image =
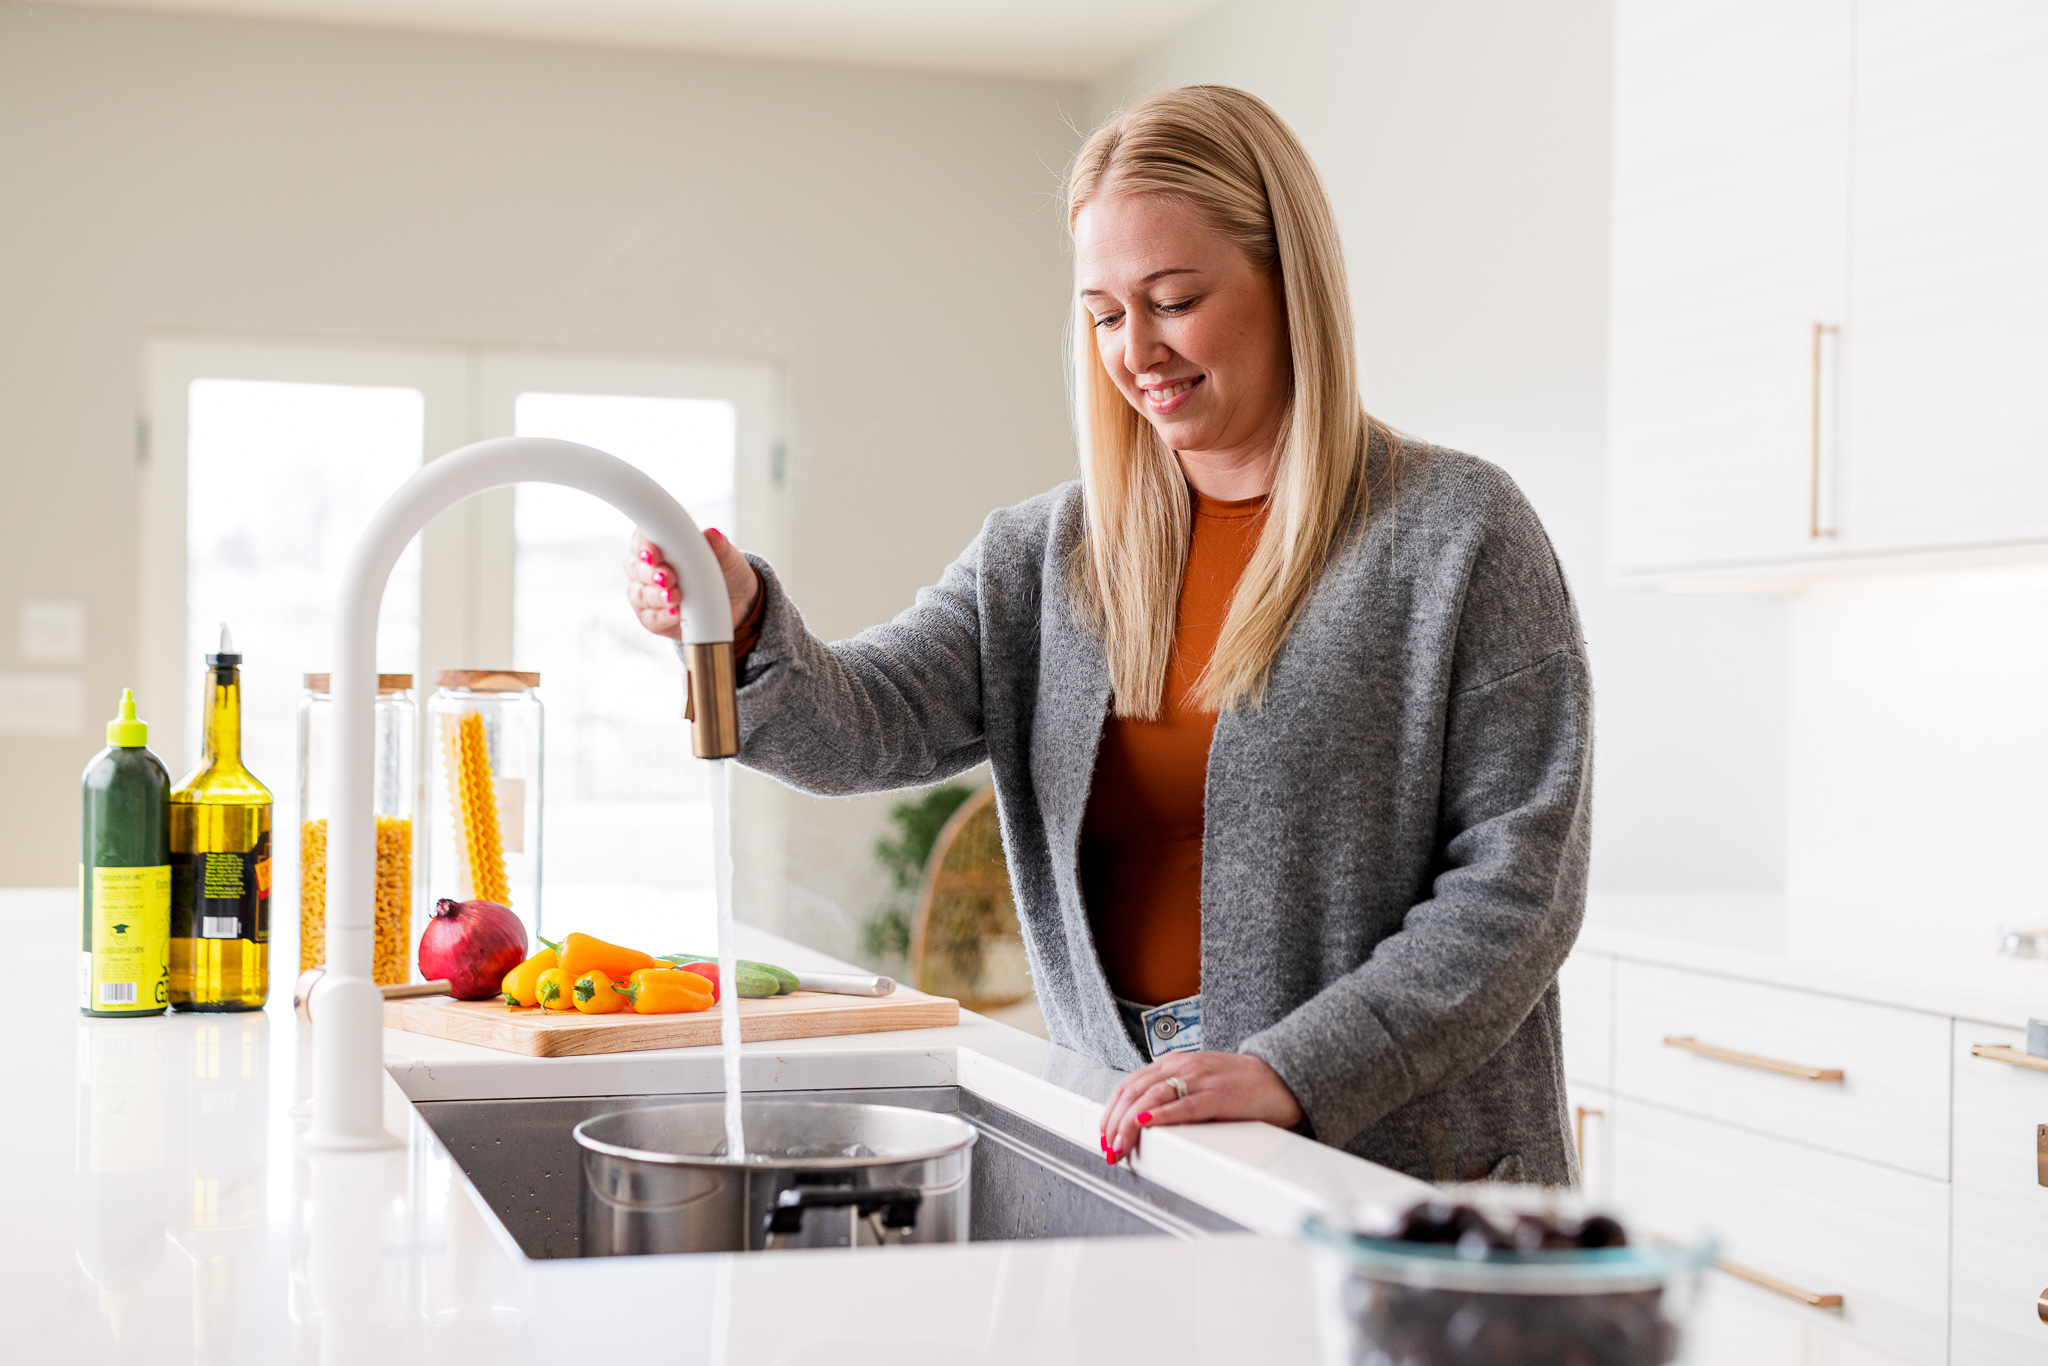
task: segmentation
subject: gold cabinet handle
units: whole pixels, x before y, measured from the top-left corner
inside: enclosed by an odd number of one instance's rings
[[[1814,1292],[1755,1269],[1720,1258],[1713,1265],[1723,1273],[1815,1308],[1841,1309],[1844,1297],[1839,1294]]]
[[[1845,1078],[1842,1070],[1809,1067],[1722,1048],[1702,1043],[1692,1036],[1666,1036],[1662,1041],[1665,1046],[1689,1052],[1701,1057],[1816,1082],[1841,1083]]]
[[[2048,1289],[2044,1289],[2037,1301],[2037,1314],[2043,1323],[2048,1323]]]
[[[1815,321],[1812,332],[1810,469],[1809,474],[1809,539],[1819,539],[1834,536],[1834,530],[1821,526],[1821,446],[1822,424],[1822,348],[1824,334],[1839,334],[1840,327]]]
[[[1583,1169],[1585,1161],[1586,1120],[1590,1117],[1604,1117],[1604,1111],[1578,1105],[1575,1109],[1575,1140],[1578,1157]]]
[[[1977,1044],[1972,1046],[1971,1052],[1975,1056],[2024,1068],[2048,1072],[2048,1058],[2037,1057],[2006,1045],[1992,1044]]]

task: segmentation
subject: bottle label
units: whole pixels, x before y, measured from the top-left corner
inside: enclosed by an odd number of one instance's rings
[[[210,850],[172,854],[179,885],[179,931],[183,937],[203,939],[242,939],[261,944],[267,942],[270,884],[269,832],[260,835],[255,849],[241,852]]]
[[[85,919],[88,936],[80,961],[80,1008],[102,1012],[155,1012],[168,1004],[171,867],[81,869],[81,886],[89,898]]]

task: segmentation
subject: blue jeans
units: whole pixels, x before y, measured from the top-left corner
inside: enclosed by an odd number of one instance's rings
[[[1196,995],[1155,1006],[1146,1006],[1117,997],[1117,1005],[1134,1043],[1152,1060],[1170,1053],[1202,1050],[1201,1009],[1200,996]]]

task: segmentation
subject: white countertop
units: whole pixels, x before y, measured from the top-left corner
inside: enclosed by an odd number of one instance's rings
[[[297,1025],[289,1009],[289,971],[274,971],[271,1008],[259,1013],[96,1021],[74,1008],[75,893],[0,890],[0,916],[13,932],[16,1031],[7,1066],[12,1102],[4,1134],[14,1231],[0,1242],[0,1278],[10,1310],[3,1359],[82,1363],[152,1360],[423,1363],[593,1360],[646,1349],[662,1362],[1035,1362],[1091,1358],[1229,1363],[1310,1360],[1317,1352],[1305,1265],[1286,1237],[1105,1238],[838,1252],[534,1261],[522,1257],[413,1107],[412,1100],[665,1093],[718,1089],[716,1050],[677,1049],[570,1059],[533,1059],[387,1030],[386,1123],[404,1146],[386,1154],[305,1156],[296,1149]],[[1017,1031],[966,1013],[957,1028],[747,1045],[743,1073],[750,1089],[960,1084],[1087,1146],[1111,1073]],[[1145,1176],[1262,1233],[1286,1235],[1307,1211],[1361,1198],[1411,1200],[1425,1186],[1265,1124],[1218,1124],[1148,1132],[1134,1163]],[[800,967],[832,967],[830,960],[752,931],[743,948]]]
[[[1588,923],[1582,932],[1575,952],[1681,968],[2024,1030],[2028,1018],[2048,1018],[2048,960],[2005,958],[1990,953],[1966,958],[1916,954],[1909,960],[1844,956],[1821,959],[1739,948]]]

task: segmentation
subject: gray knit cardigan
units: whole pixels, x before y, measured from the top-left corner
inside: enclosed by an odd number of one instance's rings
[[[1574,607],[1556,557],[1532,508],[1498,467],[1445,449],[1411,446],[1393,476],[1376,456],[1370,512],[1339,547],[1275,660],[1263,704],[1219,717],[1207,765],[1201,893],[1201,987],[1205,1047],[1262,1057],[1295,1093],[1313,1137],[1424,1180],[1576,1181],[1578,1168],[1568,1132],[1556,974],[1581,925],[1589,843],[1592,724],[1588,663]],[[989,760],[1032,975],[1053,1041],[1122,1069],[1141,1065],[1100,967],[1078,881],[1078,839],[1111,692],[1101,641],[1077,620],[1065,588],[1067,559],[1083,533],[1082,488],[1071,483],[990,516],[969,548],[895,620],[829,646],[811,634],[765,562],[762,637],[740,667],[741,762],[808,792],[840,795],[928,784]]]

